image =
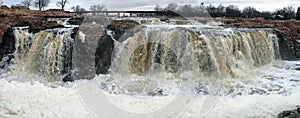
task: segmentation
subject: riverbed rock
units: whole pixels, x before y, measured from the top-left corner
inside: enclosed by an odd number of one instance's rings
[[[300,118],[300,106],[296,106],[298,107],[294,110],[287,110],[283,111],[280,113],[279,113],[277,117],[280,118]]]

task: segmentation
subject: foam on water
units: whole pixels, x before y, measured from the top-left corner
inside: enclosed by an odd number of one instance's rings
[[[181,115],[183,117],[200,117],[204,116],[209,117],[237,117],[235,116],[244,117],[275,117],[280,112],[287,109],[293,109],[295,106],[300,104],[300,100],[296,99],[300,97],[300,72],[295,69],[300,62],[276,61],[270,64],[257,69],[251,77],[251,80],[239,79],[240,78],[229,79],[225,79],[220,83],[205,81],[201,82],[206,86],[201,89],[191,89],[197,84],[189,83],[189,87],[183,87],[185,94],[195,94],[191,103]],[[166,96],[156,95],[146,99],[139,96],[130,95],[120,92],[119,87],[112,87],[118,85],[112,81],[109,83],[104,83],[105,79],[109,78],[109,75],[101,75],[95,78],[100,84],[100,88],[104,88],[104,92],[112,103],[122,109],[131,112],[141,112],[141,113],[153,110],[157,110],[169,104],[173,99],[173,97],[177,95],[173,93],[162,93],[168,95]],[[175,88],[179,86],[172,86]],[[194,74],[190,74],[192,77]],[[109,88],[115,88],[113,89],[107,89]],[[207,102],[213,102],[210,104]]]
[[[258,70],[252,81],[240,80],[231,80],[225,81],[222,91],[213,91],[214,85],[208,83],[206,87],[209,89],[208,93],[196,95],[191,103],[181,115],[183,117],[199,117],[203,116],[210,117],[264,117],[275,117],[280,112],[286,109],[293,109],[295,106],[300,104],[300,88],[299,84],[300,78],[300,72],[294,69],[299,66],[300,62],[296,61],[292,62],[282,61],[275,61],[272,64],[265,66]],[[0,82],[0,116],[7,117],[21,116],[24,117],[75,117],[91,117],[92,112],[89,112],[81,99],[73,86],[82,83],[93,83],[100,80],[103,81],[109,77],[109,75],[99,75],[93,80],[80,80],[73,83],[75,85],[70,85],[63,87],[52,88],[52,87],[35,81],[27,82],[17,82],[11,78],[24,79],[22,73],[14,74],[2,75]],[[113,92],[113,90],[105,89],[102,91],[113,104],[130,112],[147,112],[159,109],[168,104],[176,94],[170,94],[167,96],[149,96],[145,98]],[[249,93],[251,87],[259,89],[265,92],[258,92],[254,94]],[[103,83],[100,82],[100,87],[112,88],[113,84]],[[210,100],[218,100],[211,104],[205,104],[204,101],[208,101]],[[273,86],[280,86],[276,91]],[[234,90],[230,93],[225,92],[229,90]],[[205,105],[213,105],[213,107],[207,106]],[[189,91],[185,92],[189,95]],[[207,110],[204,108],[210,108]]]
[[[172,95],[176,94],[176,90],[181,87],[185,92],[194,94],[205,95],[207,94],[217,96],[230,96],[232,97],[240,95],[287,95],[291,94],[292,89],[299,85],[300,79],[300,71],[294,70],[300,62],[275,61],[270,64],[254,70],[247,78],[229,78],[223,79],[219,81],[214,81],[213,78],[201,78],[197,77],[194,73],[186,73],[182,74],[181,78],[173,79],[168,80],[164,83],[159,80],[152,79],[153,83],[156,83],[157,90],[162,90],[161,95]],[[101,75],[95,78],[99,83],[99,87],[111,93],[117,94],[126,93],[128,94],[124,88],[120,88],[120,85],[109,75]],[[122,77],[123,80],[127,80],[131,78]],[[131,79],[136,77],[136,80],[140,80],[138,78],[139,76],[132,77]],[[135,82],[131,81],[127,85],[134,83]],[[147,95],[147,93],[143,93],[142,95]],[[155,76],[150,76],[155,79]],[[199,78],[197,79],[190,79],[192,78]],[[116,77],[121,77],[119,76],[113,76]],[[153,92],[158,92],[154,90]]]

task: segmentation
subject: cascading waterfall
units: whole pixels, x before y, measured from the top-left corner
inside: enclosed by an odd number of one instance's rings
[[[194,88],[200,78],[209,78],[210,80],[232,78],[247,79],[252,77],[250,75],[256,74],[252,70],[270,63],[274,60],[280,58],[278,46],[277,36],[273,34],[271,29],[234,29],[209,27],[183,26],[166,27],[158,25],[147,26],[123,42],[119,42],[114,38],[115,46],[110,71],[114,79],[117,79],[117,85],[123,92],[131,94],[138,93],[140,94],[146,91],[160,91],[163,87],[164,91],[175,86],[181,86],[177,83],[183,79],[191,80]],[[16,69],[32,73],[36,73],[46,77],[50,81],[62,81],[62,78],[70,77],[72,73],[72,55],[74,40],[70,37],[74,28],[49,29],[33,34],[29,33],[27,27],[13,29],[16,38],[15,65]],[[110,33],[107,35],[112,35],[115,33]]]
[[[121,58],[115,60],[112,68],[118,70],[127,71],[127,73],[143,74],[155,63],[159,63],[165,65],[165,69],[170,72],[176,72],[180,68],[181,71],[193,70],[208,76],[214,75],[220,77],[232,77],[239,76],[240,72],[238,71],[245,71],[251,68],[263,66],[271,62],[275,59],[275,55],[279,55],[278,48],[278,44],[274,34],[269,30],[259,30],[247,32],[239,31],[218,31],[214,28],[207,32],[207,29],[197,29],[193,30],[176,28],[172,29],[160,28],[146,28],[132,37],[131,37],[120,46],[117,45],[116,58],[121,57]],[[127,55],[131,55],[129,59],[124,59]],[[129,70],[124,68],[130,68]]]
[[[16,49],[15,53],[16,69],[20,69],[22,71],[27,71],[25,72],[40,74],[48,78],[48,81],[62,81],[63,77],[71,73],[72,65],[72,52],[73,40],[71,37],[72,30],[73,28],[51,29],[46,30],[38,32],[39,33],[33,34],[28,32],[28,28],[15,28],[14,30],[16,43],[15,45]]]
[[[190,79],[202,77],[220,79],[232,78],[247,79],[251,78],[251,74],[255,74],[252,70],[270,63],[279,57],[278,43],[276,35],[274,35],[270,29],[257,29],[251,30],[233,29],[235,30],[225,29],[190,27],[175,27],[171,28],[161,27],[146,27],[122,43],[116,42],[115,45],[115,53],[112,62],[111,71],[116,82],[120,90],[121,89],[125,89],[126,93],[131,94],[134,92],[142,93],[147,85],[145,84],[154,84],[148,81],[157,81],[155,85],[150,85],[156,89],[167,85],[160,81],[173,80],[169,78],[176,78],[184,76],[183,73],[193,73],[193,75]],[[175,76],[169,76],[168,73]],[[154,76],[160,74],[163,76]],[[219,80],[211,80],[215,82]],[[130,81],[127,84],[126,80]],[[196,83],[194,80],[192,83]],[[160,86],[156,84],[161,84]]]

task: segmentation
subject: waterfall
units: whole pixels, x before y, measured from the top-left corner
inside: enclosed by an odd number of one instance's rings
[[[189,72],[198,77],[210,77],[222,79],[229,78],[247,78],[252,69],[266,65],[276,59],[280,59],[279,49],[277,36],[273,33],[271,29],[232,29],[217,27],[178,26],[170,27],[156,25],[154,26],[147,26],[121,43],[114,39],[115,44],[111,64],[110,71],[113,75],[128,78],[132,75],[137,76],[148,76],[170,74],[178,77],[183,73]],[[33,34],[28,32],[28,27],[18,27],[14,28],[15,40],[15,49],[14,57],[16,69],[27,72],[39,74],[48,78],[48,81],[60,81],[65,77],[70,77],[72,73],[72,57],[74,41],[71,37],[74,28],[67,28],[49,29]],[[85,37],[84,34],[79,32],[79,37]],[[107,35],[112,35],[115,33],[111,32]],[[83,43],[86,40],[82,39]]]
[[[33,34],[28,32],[28,28],[22,28],[18,27],[14,28],[15,40],[16,40],[15,47],[16,47],[15,54],[16,69],[27,72],[32,73],[40,74],[48,78],[48,81],[61,81],[63,77],[71,73],[72,65],[72,53],[73,39],[71,38],[72,28],[50,29],[38,32],[39,33]]]
[[[194,71],[203,76],[213,76],[223,78],[242,77],[241,73],[246,73],[249,69],[262,66],[270,63],[279,55],[278,44],[276,37],[271,30],[262,30],[246,31],[232,30],[228,31],[225,29],[218,29],[196,28],[197,29],[189,28],[155,28],[145,28],[141,31],[128,39],[121,45],[116,45],[116,52],[114,60],[113,59],[112,69],[118,73],[135,74],[144,74],[150,69],[153,64],[157,63],[162,64],[165,71],[174,73],[180,71]]]
[[[242,79],[250,79],[254,73],[253,69],[269,64],[276,59],[280,58],[279,54],[277,36],[269,29],[240,29],[188,27],[156,27],[145,27],[139,32],[125,41],[120,43],[115,41],[115,47],[110,70],[120,90],[126,89],[125,93],[134,94],[133,92],[142,93],[149,85],[151,90],[159,88],[172,84],[173,83],[167,80],[175,80],[181,77],[188,77],[188,75],[181,75],[185,73],[192,73],[193,76],[189,79],[203,77],[215,79],[237,78]],[[196,83],[194,80],[189,83]],[[148,81],[156,81],[153,83]]]

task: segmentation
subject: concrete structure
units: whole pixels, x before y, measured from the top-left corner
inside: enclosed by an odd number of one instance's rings
[[[110,16],[120,16],[137,17],[154,16],[178,16],[176,17],[180,16],[180,15],[174,12],[170,11],[84,11],[79,13],[83,13],[88,14],[90,13],[99,15]],[[73,13],[77,13],[75,12],[70,12]]]
[[[26,6],[18,4],[14,4],[16,5],[11,5],[11,9],[25,10],[29,10],[28,9]]]

